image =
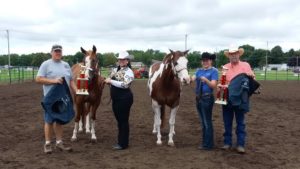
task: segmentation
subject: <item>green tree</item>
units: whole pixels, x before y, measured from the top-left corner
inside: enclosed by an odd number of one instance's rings
[[[83,61],[84,55],[82,52],[77,52],[74,56],[72,60],[72,61],[74,64],[79,63]]]
[[[266,53],[267,51],[263,49],[256,49],[248,59],[248,63],[250,64],[252,68],[263,67],[265,64],[265,59]]]
[[[8,56],[6,55],[1,55],[0,58],[0,65],[8,65]]]
[[[271,49],[270,57],[269,58],[268,62],[271,64],[279,64],[284,62],[282,61],[284,61],[282,48],[279,46],[275,46],[275,47]]]
[[[216,67],[219,68],[224,65],[228,63],[229,61],[229,59],[225,56],[224,51],[226,50],[222,50],[217,53],[216,54]]]
[[[188,68],[195,68],[200,67],[200,61],[201,55],[200,51],[193,51],[192,53],[188,53],[187,58],[189,62],[188,63]]]
[[[114,53],[104,53],[103,56],[103,66],[105,67],[109,66],[114,65],[116,64],[117,60]]]
[[[20,65],[23,66],[32,66],[32,60],[33,58],[31,54],[27,54],[27,55],[24,54],[20,56]]]
[[[43,62],[46,60],[51,58],[50,54],[48,52],[47,54],[43,53],[36,53],[31,55],[33,55],[32,64],[31,62],[32,66],[34,66],[39,67],[42,63]]]

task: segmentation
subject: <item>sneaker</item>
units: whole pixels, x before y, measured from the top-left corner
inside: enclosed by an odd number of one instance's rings
[[[241,146],[238,146],[237,148],[237,152],[241,154],[244,154],[245,152],[245,148]]]
[[[223,150],[228,150],[232,147],[231,146],[226,144],[222,147],[220,148]]]
[[[52,152],[52,148],[51,144],[45,144],[44,147],[44,152],[47,154],[51,154]]]
[[[67,146],[63,144],[65,143],[61,142],[57,144],[56,145],[56,149],[57,149],[61,151],[65,151],[69,152],[72,151],[72,148],[68,146]]]
[[[115,145],[113,145],[112,148],[114,150],[121,150],[126,149],[122,147],[118,144]]]

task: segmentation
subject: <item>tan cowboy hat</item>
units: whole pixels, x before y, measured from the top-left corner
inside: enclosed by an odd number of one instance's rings
[[[132,54],[131,56],[127,51],[122,51],[118,53],[118,55],[117,59],[129,59],[130,60],[134,58]]]
[[[225,56],[229,57],[229,54],[239,52],[240,56],[242,56],[244,52],[244,49],[243,48],[239,48],[235,46],[230,46],[228,50],[224,51]]]

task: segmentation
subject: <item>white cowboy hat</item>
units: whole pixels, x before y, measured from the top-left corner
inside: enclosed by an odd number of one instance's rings
[[[244,53],[244,49],[243,48],[239,48],[235,46],[230,46],[228,50],[224,51],[225,56],[229,57],[229,54],[236,53],[238,52],[241,57]]]
[[[128,60],[133,59],[133,56],[131,55],[126,51],[121,51],[123,52],[119,52],[118,55],[117,59],[130,59]]]

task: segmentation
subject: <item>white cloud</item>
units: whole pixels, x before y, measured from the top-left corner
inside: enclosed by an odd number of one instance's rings
[[[285,51],[291,48],[298,50],[300,43],[300,4],[295,0],[242,0],[181,0],[177,1],[169,0],[148,0],[144,1],[136,0],[119,0],[103,1],[91,0],[87,1],[81,0],[33,0],[21,1],[13,0],[9,1],[0,0],[0,54],[7,53],[6,42],[4,30],[9,29],[11,33],[11,52],[16,53],[47,52],[53,43],[63,44],[66,54],[72,54],[79,51],[80,46],[88,48],[95,44],[101,52],[117,51],[128,49],[140,49],[144,50],[151,48],[167,51],[168,48],[179,50],[184,50],[184,35],[188,33],[188,47],[193,50],[210,51],[220,50],[233,43],[248,44],[253,45],[258,48],[266,48],[266,41],[270,42],[269,48],[276,45],[281,45]]]

